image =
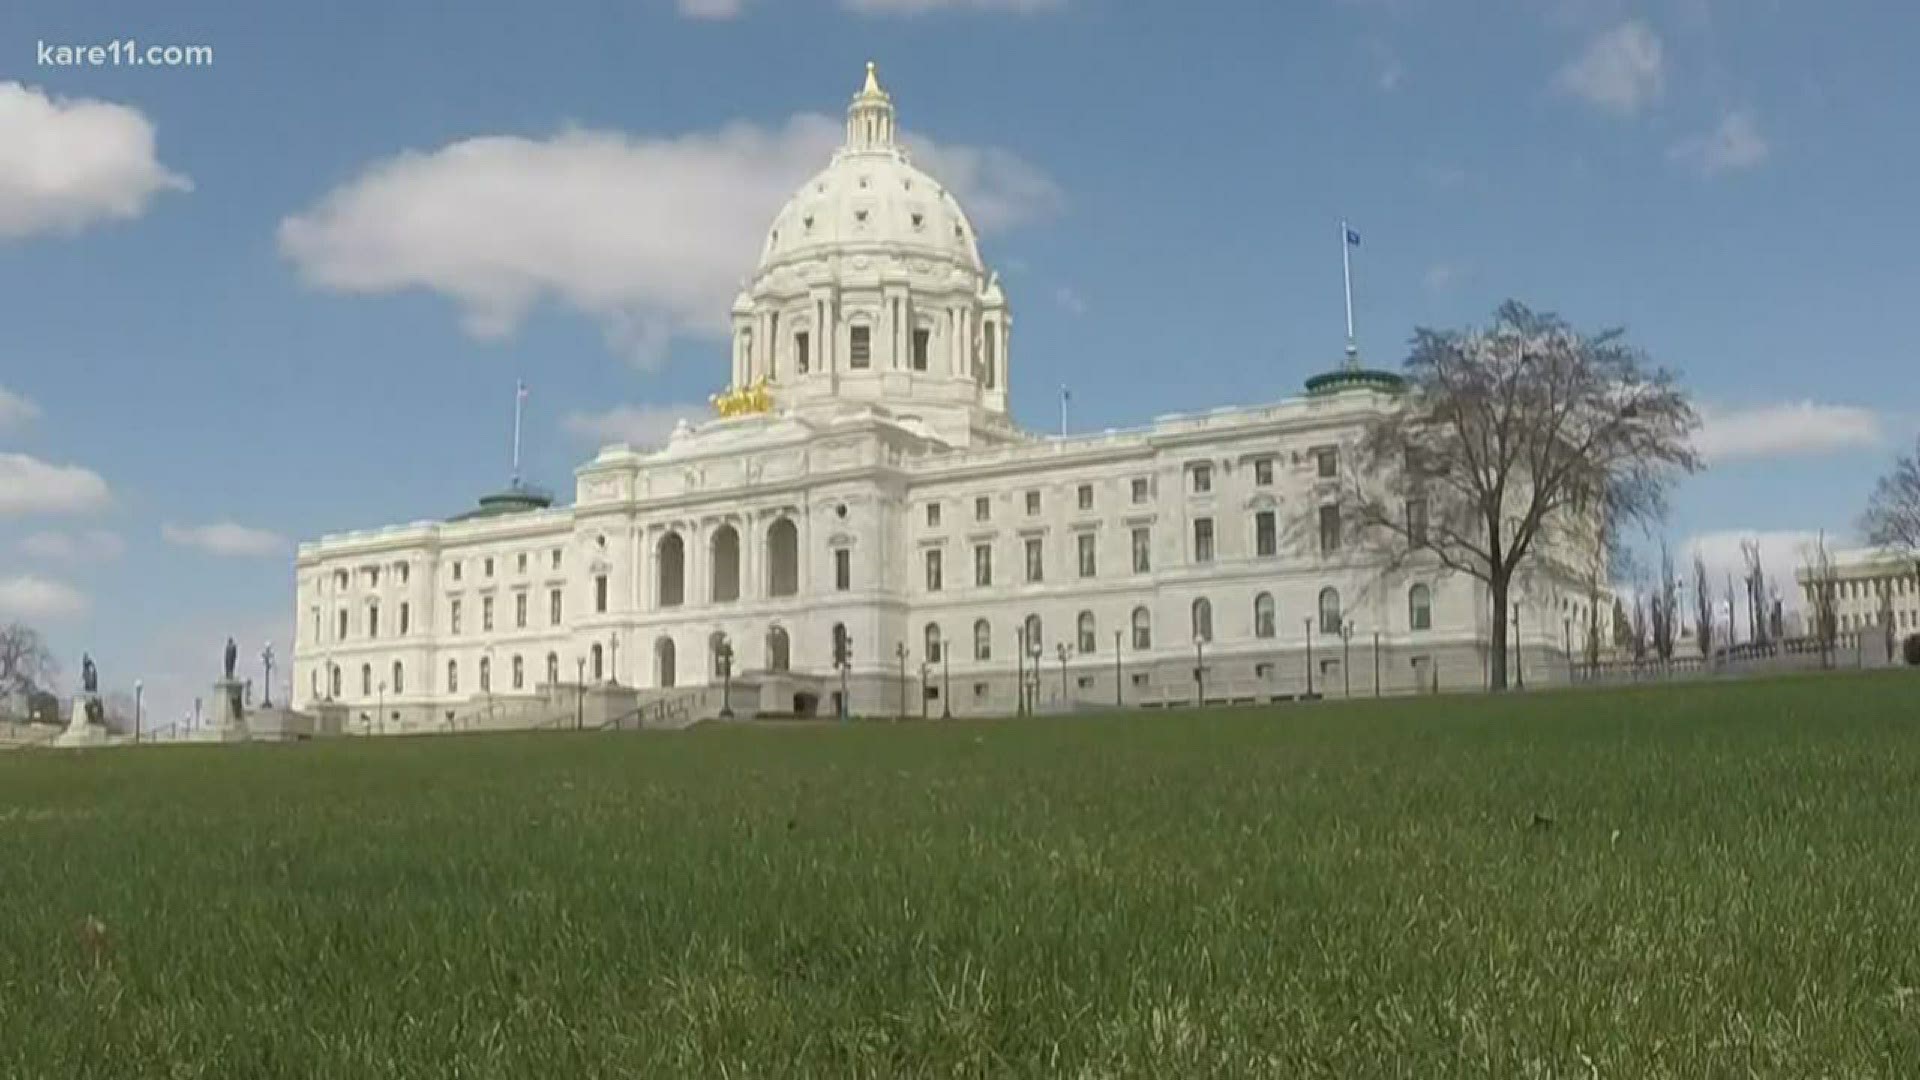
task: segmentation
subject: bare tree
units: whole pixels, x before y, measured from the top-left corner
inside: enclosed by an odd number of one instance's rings
[[[1821,651],[1823,665],[1831,667],[1837,641],[1838,625],[1837,612],[1838,590],[1838,576],[1837,569],[1822,535],[1808,556],[1804,573],[1808,589],[1812,631]]]
[[[1579,579],[1573,560],[1584,561],[1629,523],[1649,524],[1664,516],[1666,494],[1676,475],[1699,468],[1689,437],[1699,421],[1672,372],[1650,366],[1618,329],[1583,335],[1558,317],[1509,301],[1486,330],[1417,330],[1404,368],[1408,386],[1400,402],[1367,426],[1334,504],[1351,537],[1392,560],[1420,554],[1487,584],[1491,616],[1489,682],[1497,690],[1508,685],[1508,624],[1514,575],[1524,562],[1537,556],[1566,579]],[[1321,529],[1316,505],[1306,528]]]
[[[24,623],[14,622],[0,627],[0,704],[15,700],[23,713],[35,693],[49,689],[58,671],[51,652],[38,632]]]
[[[1704,558],[1696,548],[1693,560],[1693,581],[1695,598],[1696,638],[1703,661],[1710,661],[1713,649],[1714,607],[1708,572]]]
[[[1675,653],[1678,623],[1678,581],[1668,543],[1663,538],[1660,549],[1660,584],[1654,595],[1654,617],[1653,634],[1655,651],[1662,662],[1671,661]]]
[[[1768,628],[1769,616],[1767,599],[1768,594],[1759,542],[1755,537],[1741,540],[1740,545],[1745,571],[1743,579],[1747,602],[1750,642],[1763,647],[1769,640]]]
[[[1649,649],[1649,623],[1645,590],[1641,588],[1636,588],[1632,614],[1631,637],[1632,654],[1636,663],[1644,662]]]
[[[1895,611],[1891,581],[1882,580],[1876,583],[1880,601],[1876,617],[1884,638],[1885,656],[1888,663],[1892,663],[1896,650]]]
[[[1893,470],[1879,480],[1860,523],[1860,530],[1870,544],[1904,550],[1920,556],[1920,441],[1914,453],[1897,459]]]

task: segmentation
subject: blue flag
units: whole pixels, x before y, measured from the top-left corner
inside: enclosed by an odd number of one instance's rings
[[[1346,241],[1349,246],[1359,247],[1361,242],[1360,234],[1349,226],[1346,230]]]

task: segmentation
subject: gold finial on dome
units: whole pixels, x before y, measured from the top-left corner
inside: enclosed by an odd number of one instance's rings
[[[887,95],[878,82],[877,73],[877,64],[873,61],[869,60],[866,64],[865,84],[861,92],[861,97],[885,98]]]

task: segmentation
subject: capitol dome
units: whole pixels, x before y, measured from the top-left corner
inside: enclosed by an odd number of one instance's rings
[[[848,108],[846,142],[777,214],[768,231],[760,263],[733,305],[733,358],[729,392],[715,401],[725,414],[870,406],[957,444],[1008,437],[1007,368],[1010,317],[1000,284],[983,262],[972,225],[956,198],[938,180],[912,163],[898,140],[894,103],[869,63],[864,83]]]
[[[769,230],[761,259],[761,270],[799,259],[859,249],[901,251],[949,262],[978,274],[983,267],[972,226],[956,199],[935,179],[914,165],[895,137],[895,118],[890,96],[880,87],[875,69],[869,63],[865,87],[855,96],[849,111],[847,144],[835,153],[830,163],[801,187],[778,214]]]

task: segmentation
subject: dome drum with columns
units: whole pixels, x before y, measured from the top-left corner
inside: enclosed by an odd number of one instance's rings
[[[774,408],[808,410],[851,403],[877,404],[904,420],[917,421],[957,446],[1007,435],[1009,314],[1002,289],[981,259],[973,227],[951,192],[913,164],[897,138],[895,109],[870,63],[865,84],[848,109],[847,138],[825,169],[807,181],[778,214],[769,231],[760,264],[733,305],[732,393],[765,383]]]

